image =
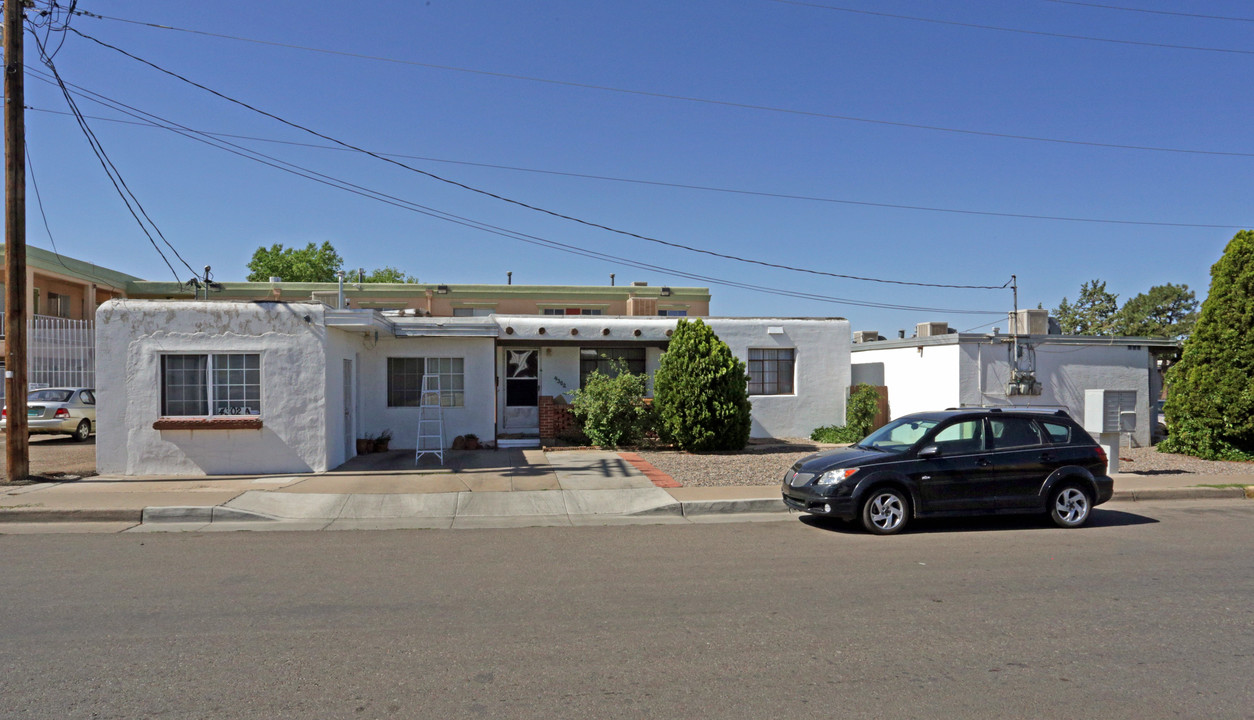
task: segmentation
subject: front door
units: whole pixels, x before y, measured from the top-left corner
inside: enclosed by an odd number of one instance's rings
[[[506,354],[504,430],[508,433],[535,433],[539,431],[538,395],[539,387],[538,350],[507,348]]]

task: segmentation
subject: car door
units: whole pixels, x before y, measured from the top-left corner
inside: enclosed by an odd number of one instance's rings
[[[93,390],[87,389],[83,389],[78,392],[78,397],[81,402],[81,410],[84,416],[90,420],[94,430],[96,422],[96,402]]]
[[[989,437],[991,468],[996,507],[1000,509],[1024,509],[1039,504],[1040,490],[1046,477],[1053,471],[1050,465],[1055,456],[1034,419],[1025,417],[990,417],[989,422]]]
[[[919,447],[921,452],[910,475],[917,485],[922,513],[941,513],[978,510],[988,507],[993,498],[989,484],[990,465],[985,446],[986,428],[983,418],[966,418],[939,427],[929,440],[924,440]]]

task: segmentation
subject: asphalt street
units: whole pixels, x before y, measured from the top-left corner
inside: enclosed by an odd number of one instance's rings
[[[1031,517],[926,523],[899,537],[874,537],[843,526],[794,519],[756,523],[442,531],[382,531],[0,536],[0,718],[764,717],[1073,718],[1242,718],[1254,716],[1254,504],[1229,501],[1111,503],[1096,510],[1091,528],[1064,532]]]

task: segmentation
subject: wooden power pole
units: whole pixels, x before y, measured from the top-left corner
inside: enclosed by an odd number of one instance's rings
[[[30,475],[27,406],[27,312],[25,186],[24,70],[23,61],[23,0],[3,0],[5,205],[5,238],[6,282],[4,339],[5,343],[5,379],[7,414],[7,477],[9,482],[24,480]]]

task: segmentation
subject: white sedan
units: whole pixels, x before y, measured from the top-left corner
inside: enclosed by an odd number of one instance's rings
[[[93,388],[46,388],[30,391],[27,398],[29,434],[69,434],[74,441],[86,441],[95,430],[96,412],[96,401]],[[0,429],[7,427],[7,405],[0,417]]]

